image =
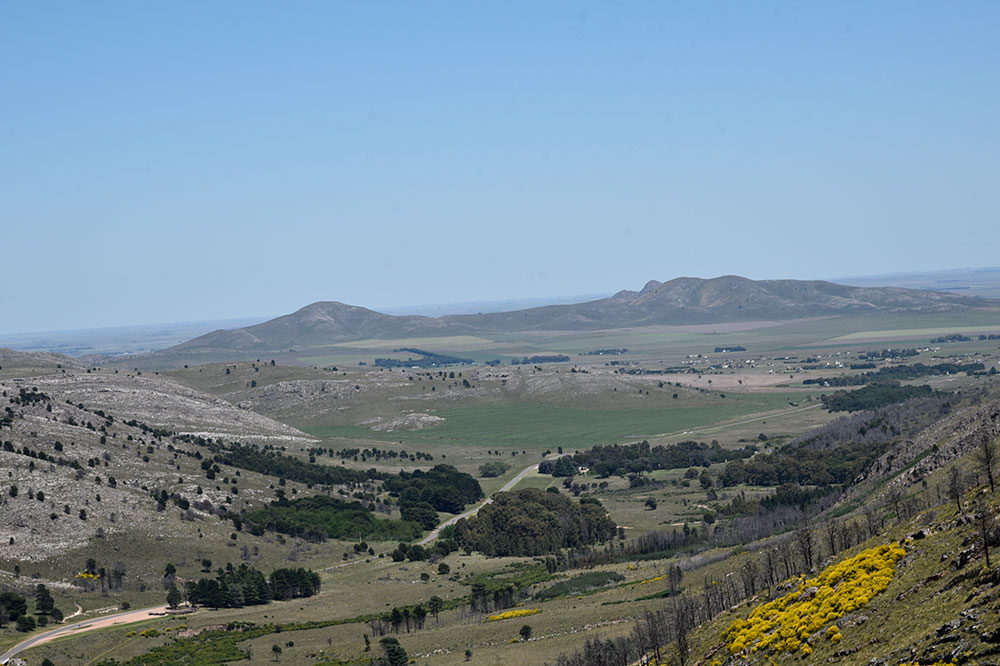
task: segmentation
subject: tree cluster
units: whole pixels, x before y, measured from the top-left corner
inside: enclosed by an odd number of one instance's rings
[[[837,391],[830,395],[822,395],[821,399],[825,407],[831,412],[847,411],[851,412],[876,409],[891,404],[903,402],[913,398],[930,396],[934,391],[927,385],[914,386],[910,385],[901,385],[895,382],[885,383],[871,384],[852,391]]]
[[[562,494],[543,492],[537,489],[524,489],[519,491],[499,494],[476,515],[458,522],[455,531],[458,544],[467,551],[478,551],[490,556],[533,556],[553,553],[562,548],[572,548],[605,542],[616,534],[616,526],[599,502],[590,498],[575,502]]]
[[[320,576],[312,571],[301,568],[295,569],[277,569],[267,578],[258,570],[245,564],[235,567],[228,562],[225,569],[219,568],[215,579],[203,578],[196,581],[188,581],[185,585],[185,595],[190,603],[215,608],[237,608],[265,604],[273,600],[283,600],[313,596],[320,591]],[[170,594],[168,589],[168,603]]]
[[[971,374],[984,371],[985,367],[983,363],[978,362],[965,364],[945,362],[937,364],[928,365],[921,363],[885,367],[873,372],[833,377],[826,377],[810,378],[803,380],[803,385],[840,386],[858,386],[870,383],[886,383],[911,379],[926,376],[935,376],[956,374],[960,372]],[[874,364],[852,364],[851,368],[870,365],[874,368]]]
[[[579,466],[589,467],[590,472],[601,478],[617,475],[623,476],[631,473],[648,472],[660,469],[676,469],[701,466],[706,467],[713,463],[749,458],[758,450],[752,446],[736,450],[722,448],[716,440],[709,444],[692,441],[686,441],[671,445],[650,446],[648,440],[639,443],[628,445],[613,444],[595,446],[585,451],[576,453],[571,457],[565,456],[555,460],[544,460],[539,465],[539,472],[556,476],[571,476],[576,474]]]
[[[340,539],[371,538],[375,540],[389,540],[393,539],[410,540],[418,536],[422,530],[415,523],[377,517],[362,504],[324,495],[315,495],[292,500],[282,498],[265,507],[248,512],[243,515],[243,523],[252,534],[259,536],[266,530],[291,535],[311,541],[324,541],[329,538]]]
[[[397,353],[406,352],[418,355],[422,358],[408,358],[404,360],[389,358],[376,358],[374,362],[375,367],[392,368],[400,367],[405,368],[413,367],[426,368],[440,367],[447,365],[467,365],[476,363],[473,359],[461,358],[413,348],[400,348],[392,350]]]
[[[382,486],[390,495],[398,498],[401,514],[404,520],[418,523],[425,529],[433,529],[438,523],[437,512],[445,512],[455,514],[462,512],[466,506],[483,498],[484,494],[477,480],[467,473],[461,472],[451,465],[439,464],[427,471],[417,470],[410,472],[401,471],[397,476],[387,478]]]
[[[513,359],[511,362],[512,365],[528,365],[546,363],[551,363],[566,362],[570,360],[569,356],[562,354],[555,354],[553,355],[536,355],[519,359]]]

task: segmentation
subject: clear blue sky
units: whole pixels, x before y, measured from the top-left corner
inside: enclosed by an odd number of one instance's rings
[[[998,264],[1000,195],[1000,2],[245,2],[7,2],[0,23],[0,297],[0,332],[282,314],[318,299],[381,306],[609,292],[683,275],[811,278]]]

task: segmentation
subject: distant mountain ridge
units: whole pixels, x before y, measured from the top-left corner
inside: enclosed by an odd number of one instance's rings
[[[576,304],[554,305],[504,312],[433,317],[414,315],[395,316],[333,301],[312,303],[292,313],[259,324],[238,329],[214,331],[163,351],[198,353],[215,350],[238,351],[273,351],[332,344],[362,339],[383,339],[523,331],[596,330],[657,325],[681,325],[746,321],[769,321],[870,312],[957,312],[998,302],[940,291],[924,291],[893,287],[855,287],[823,281],[773,280],[756,281],[734,275],[708,279],[680,277],[666,282],[650,281],[639,291],[622,290],[610,297]]]

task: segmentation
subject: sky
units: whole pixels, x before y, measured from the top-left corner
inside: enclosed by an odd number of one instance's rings
[[[999,2],[328,2],[95,2],[6,3],[0,25],[0,323],[1,333],[284,314],[321,299],[378,307],[606,293],[680,276],[802,279],[996,265],[1000,233],[1000,53],[996,45]]]

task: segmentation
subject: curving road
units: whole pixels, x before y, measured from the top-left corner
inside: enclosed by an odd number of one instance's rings
[[[526,468],[520,472],[492,495],[473,508],[463,513],[451,518],[430,532],[428,536],[418,542],[418,545],[425,546],[436,538],[442,529],[457,522],[461,519],[474,515],[484,506],[492,502],[493,496],[498,493],[507,492],[523,479],[527,474],[538,469],[538,463]]]
[[[0,664],[5,664],[20,652],[59,637],[114,625],[133,623],[154,617],[153,613],[163,613],[167,610],[165,605],[137,610],[130,610],[89,620],[77,622],[59,627],[34,636],[16,645],[0,656]]]

